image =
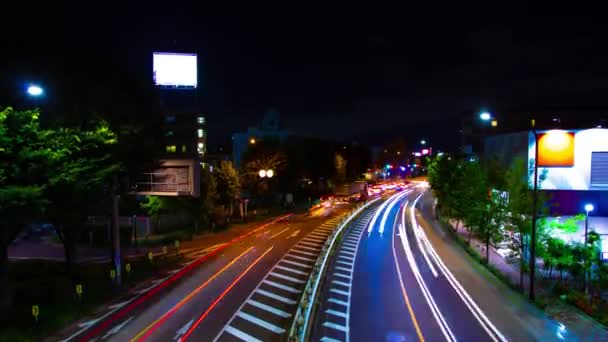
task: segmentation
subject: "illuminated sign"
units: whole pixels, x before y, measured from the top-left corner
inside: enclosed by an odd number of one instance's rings
[[[197,88],[197,54],[163,53],[155,52],[153,55],[153,76],[154,84],[158,86],[169,87],[176,87]]]
[[[531,132],[528,146],[529,183],[533,185],[534,175],[533,170],[535,155],[535,145],[538,140],[538,165],[539,189],[548,190],[608,190],[608,129],[596,128],[592,129],[573,131],[554,130],[538,132],[536,140]]]
[[[429,153],[429,149],[422,149],[422,155],[428,155]]]

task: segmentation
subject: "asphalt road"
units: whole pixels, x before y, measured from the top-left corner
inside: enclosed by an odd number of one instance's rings
[[[495,283],[480,276],[471,262],[463,255],[445,254],[443,243],[435,231],[421,227],[422,216],[413,206],[421,207],[420,197],[426,188],[411,188],[390,197],[383,203],[362,216],[360,220],[352,224],[337,248],[329,266],[321,292],[310,337],[312,341],[507,341],[561,340],[560,336],[567,340],[566,332],[560,335],[560,325],[549,319],[532,306],[514,302],[509,290],[502,288],[502,293],[494,290]],[[452,259],[444,261],[446,255]],[[520,316],[529,317],[523,321]]]
[[[290,316],[296,309],[295,301],[302,295],[296,292],[301,289],[324,240],[340,219],[340,215],[348,212],[343,208],[337,208],[329,215],[293,216],[282,222],[277,222],[225,248],[199,265],[180,279],[125,314],[113,314],[110,323],[97,322],[87,331],[75,336],[70,340],[123,341],[171,341],[175,340],[212,341],[217,337],[221,340],[233,337],[237,332],[258,337],[263,340],[281,338],[291,322]]]

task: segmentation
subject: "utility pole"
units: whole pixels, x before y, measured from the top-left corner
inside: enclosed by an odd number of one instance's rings
[[[532,225],[530,247],[530,256],[529,265],[530,269],[529,290],[529,299],[534,301],[535,297],[534,285],[535,279],[535,265],[536,267],[535,258],[536,236],[537,214],[538,210],[537,205],[537,201],[538,193],[537,195],[538,185],[538,153],[539,149],[536,129],[535,125],[535,121],[533,118],[531,121],[532,131],[534,136],[535,146],[534,171],[533,190],[532,221]]]

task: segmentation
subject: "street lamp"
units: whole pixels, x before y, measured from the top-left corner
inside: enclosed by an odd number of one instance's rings
[[[260,178],[271,178],[274,176],[274,172],[272,169],[264,170],[266,169],[263,169],[259,170],[258,174]]]
[[[594,208],[593,204],[589,203],[587,204],[586,204],[584,208],[586,213],[585,220],[584,244],[585,249],[587,247],[588,231],[588,222],[589,212],[593,211],[595,209]],[[585,292],[588,293],[588,287],[589,275],[587,270],[585,273]],[[585,259],[586,263],[589,261]],[[587,256],[587,254],[584,255]]]
[[[485,111],[479,114],[479,118],[483,121],[490,121],[492,119],[492,115],[488,112]]]
[[[254,138],[250,138],[249,143],[251,144],[255,144],[256,143],[256,139]]]
[[[426,145],[426,139],[425,141],[424,139],[420,141],[421,145]]]
[[[27,89],[27,93],[31,96],[36,97],[43,95],[44,91],[42,87],[38,86],[39,85],[31,84],[33,85],[29,85]]]

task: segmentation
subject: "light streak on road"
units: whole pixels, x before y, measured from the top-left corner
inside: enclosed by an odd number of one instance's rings
[[[220,275],[236,262],[243,256],[252,250],[254,246],[251,246],[239,255],[233,259],[227,264],[209,278],[202,284],[190,293],[160,317],[146,327],[130,340],[131,342],[140,341],[144,341],[162,324],[180,308],[194,297],[198,293],[208,285],[216,278]]]
[[[382,236],[386,222],[391,211],[395,204],[402,198],[412,192],[410,191],[406,191],[408,192],[403,192],[396,195],[392,197],[392,199],[388,205],[382,217],[379,229],[380,236],[381,234]]]
[[[413,253],[409,245],[405,228],[405,207],[402,211],[402,222],[399,226],[399,235],[407,260],[424,297],[438,325],[447,341],[456,341],[456,339],[435,302],[435,301],[421,275],[413,256]]]
[[[411,209],[411,218],[412,228],[416,236],[416,241],[420,250],[432,273],[435,278],[437,278],[438,274],[435,268],[431,262],[426,252],[425,247],[421,242],[421,238],[417,228],[418,228],[415,219],[415,208],[417,202],[423,194],[421,193],[413,202]],[[405,212],[405,207],[404,210]]]
[[[217,305],[230,291],[257,263],[273,249],[273,245],[261,255],[254,261],[231,283],[213,302],[183,336],[181,339],[182,342],[187,340],[194,331],[200,324],[209,314]]]
[[[424,242],[428,247],[431,256],[438,266],[442,273],[471,312],[490,337],[495,341],[508,341],[479,307],[453,275],[441,259],[426,236],[423,230],[420,230],[420,236]],[[413,226],[418,227],[415,217],[415,212],[412,210],[412,218]],[[412,206],[415,207],[415,201]]]

